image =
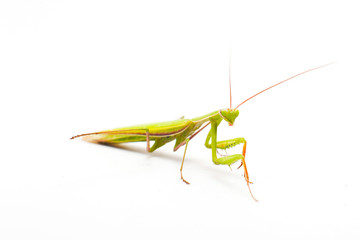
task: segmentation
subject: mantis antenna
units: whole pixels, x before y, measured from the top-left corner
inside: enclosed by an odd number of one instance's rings
[[[276,86],[281,84],[294,78],[308,72],[321,68],[325,67],[334,63],[336,62],[331,62],[333,63],[330,63],[313,68],[300,73],[293,76],[269,87],[263,90],[248,98],[237,106],[235,109],[236,109],[249,100],[262,93]]]
[[[229,63],[229,83],[230,99],[230,109],[232,109],[232,98],[231,83],[231,57],[232,53],[230,50]]]

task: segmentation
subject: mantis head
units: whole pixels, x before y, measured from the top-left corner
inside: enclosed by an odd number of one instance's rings
[[[228,121],[229,126],[231,126],[233,125],[235,120],[238,116],[239,114],[239,110],[235,109],[222,109],[221,111],[220,109],[220,114],[221,118],[225,120],[227,123]]]

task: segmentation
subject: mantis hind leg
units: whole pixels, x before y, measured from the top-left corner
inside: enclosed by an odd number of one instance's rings
[[[186,184],[190,184],[189,182],[184,179],[182,174],[183,166],[185,158],[187,148],[189,140],[188,138],[184,141],[186,141],[186,144],[183,157],[180,170],[181,178]]]

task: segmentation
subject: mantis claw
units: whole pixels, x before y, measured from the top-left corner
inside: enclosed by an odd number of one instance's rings
[[[187,184],[191,184],[182,177],[184,176],[181,176],[181,178],[183,181],[184,182]]]
[[[250,183],[252,182],[248,182],[247,185],[251,196],[257,203],[258,201],[253,195],[250,188],[249,183]]]

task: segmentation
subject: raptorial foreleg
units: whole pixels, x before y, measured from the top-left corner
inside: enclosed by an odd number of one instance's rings
[[[250,184],[249,176],[245,160],[246,151],[246,147],[247,141],[243,138],[236,138],[228,140],[225,140],[217,142],[217,129],[218,123],[212,121],[211,128],[208,135],[206,139],[205,146],[212,150],[212,159],[214,164],[221,165],[227,165],[229,166],[238,161],[241,160],[241,164],[239,167],[244,166],[244,177],[247,183],[251,196],[257,201],[252,194],[249,184]],[[217,149],[221,149],[225,150],[235,146],[239,144],[243,144],[242,154],[235,154],[222,157],[218,158],[217,155]],[[211,143],[209,142],[211,138]]]

